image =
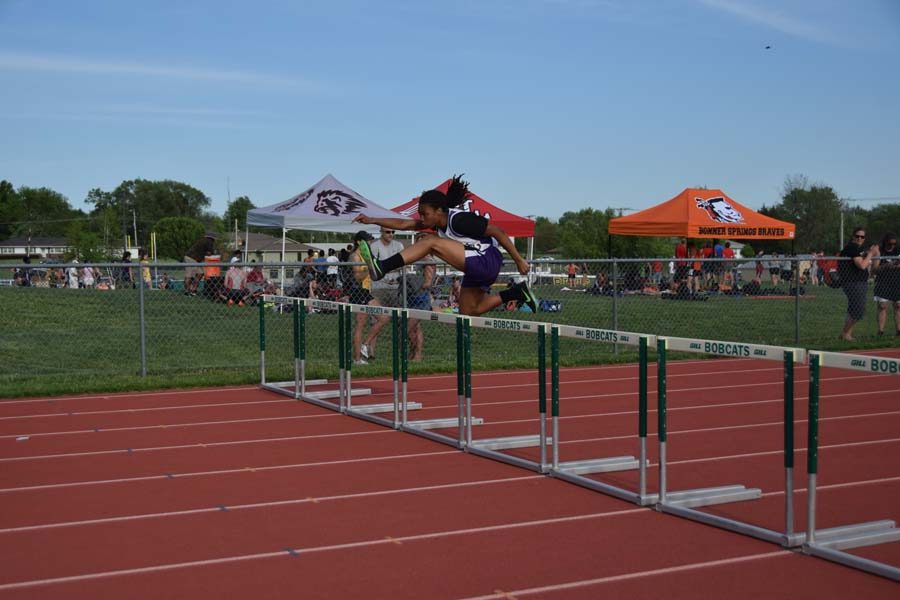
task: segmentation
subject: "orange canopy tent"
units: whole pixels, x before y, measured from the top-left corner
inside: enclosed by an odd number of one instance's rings
[[[675,197],[661,204],[630,215],[609,220],[608,233],[612,235],[701,238],[722,238],[756,240],[765,239],[794,239],[795,225],[760,214],[736,202],[719,189],[707,189],[687,188]]]

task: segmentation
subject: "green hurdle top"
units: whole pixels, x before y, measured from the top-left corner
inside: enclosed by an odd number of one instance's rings
[[[820,357],[820,366],[862,371],[877,374],[900,375],[900,360],[893,358],[875,356],[818,351],[810,351]]]
[[[805,363],[807,353],[805,349],[776,346],[752,344],[724,341],[661,336],[659,338],[665,341],[667,350],[706,354],[739,358],[750,358],[783,361],[785,352],[791,352],[795,363]]]
[[[570,338],[582,339],[588,341],[595,341],[628,345],[635,346],[639,346],[642,337],[647,339],[648,344],[655,345],[657,340],[655,335],[600,329],[588,328],[584,327],[560,325],[558,327],[560,336]]]

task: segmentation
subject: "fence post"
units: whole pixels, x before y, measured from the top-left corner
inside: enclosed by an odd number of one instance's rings
[[[799,259],[795,255],[793,265],[794,274],[793,278],[795,289],[795,297],[794,301],[795,307],[795,337],[794,342],[795,346],[800,346],[800,305],[799,301],[800,293],[800,282]]]
[[[140,332],[140,376],[145,378],[147,374],[146,349],[146,334],[145,311],[144,284],[142,270],[140,267],[138,270],[139,277],[138,286]]]
[[[617,293],[618,265],[617,261],[613,258],[612,267],[612,308],[613,318],[612,329],[618,332],[618,306]],[[614,345],[614,354],[618,354],[619,350],[617,342]]]

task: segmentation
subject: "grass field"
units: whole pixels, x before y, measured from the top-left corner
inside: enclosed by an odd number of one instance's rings
[[[0,287],[0,397],[199,385],[250,383],[258,381],[259,310],[254,307],[231,307],[156,289],[145,293],[146,362],[148,377],[140,377],[141,360],[138,292]],[[717,296],[704,302],[666,301],[650,296],[617,297],[617,330],[789,346],[795,344],[794,299]],[[847,350],[852,346],[837,340],[846,305],[842,291],[822,287],[810,289],[800,301],[800,347]],[[499,317],[545,321],[601,328],[614,328],[613,298],[561,291],[559,287],[539,286],[535,293],[541,298],[561,300],[561,313],[495,313]],[[532,334],[475,330],[473,360],[479,370],[535,366],[535,342]],[[337,373],[336,316],[316,314],[309,316],[309,376],[334,378]],[[292,377],[292,315],[266,312],[270,379],[286,379]],[[426,360],[411,365],[411,373],[451,371],[455,368],[455,333],[450,326],[424,322]],[[563,340],[561,359],[565,365],[613,362],[635,359],[624,347],[616,354],[611,345]],[[897,337],[875,338],[874,303],[857,329],[857,348],[896,347],[900,342]],[[354,370],[363,376],[390,373],[390,327],[379,339],[376,361]]]

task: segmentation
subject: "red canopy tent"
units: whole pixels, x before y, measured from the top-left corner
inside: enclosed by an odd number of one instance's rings
[[[519,237],[534,238],[535,222],[500,209],[473,193],[469,192],[464,203],[459,207],[464,210],[470,211],[485,217],[493,224],[501,228],[511,237]],[[419,196],[392,209],[393,212],[401,213],[408,218],[416,218],[418,211]],[[448,179],[434,189],[446,193],[452,180]]]

